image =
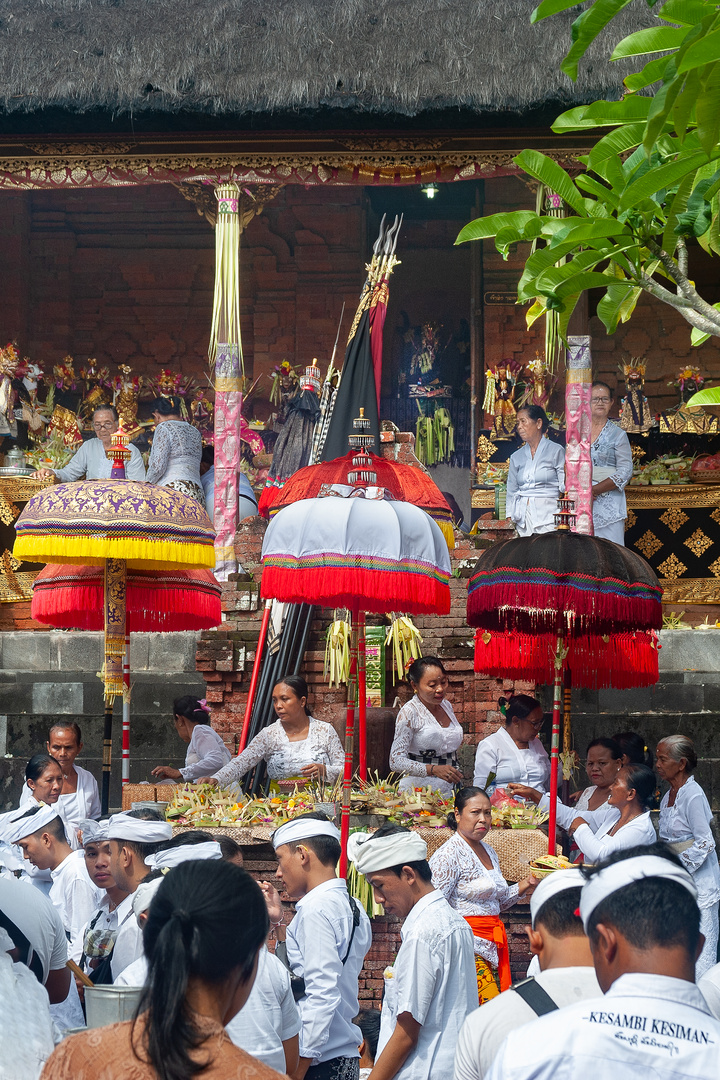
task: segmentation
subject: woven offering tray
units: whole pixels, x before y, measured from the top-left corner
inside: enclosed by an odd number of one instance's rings
[[[266,841],[262,838],[255,837],[256,830],[252,830],[243,827],[225,826],[203,826],[173,825],[173,835],[191,831],[201,831],[217,837],[224,836],[231,838],[237,843],[242,846],[251,846]]]

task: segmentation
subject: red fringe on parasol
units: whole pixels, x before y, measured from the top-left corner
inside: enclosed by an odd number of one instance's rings
[[[660,647],[655,632],[638,631],[634,633],[621,633],[609,636],[583,635],[566,639],[569,649],[565,664],[571,672],[573,687],[595,689],[611,687],[621,689],[654,685],[658,679],[658,652]],[[553,660],[556,646],[555,638],[551,635],[490,632],[476,629],[474,667],[475,671],[489,676],[532,681],[544,684],[552,682],[554,674]]]
[[[431,567],[419,570],[400,564],[393,570],[380,570],[358,567],[303,566],[300,559],[293,565],[284,557],[284,566],[272,565],[272,557],[265,557],[261,586],[263,596],[291,603],[312,603],[320,606],[352,608],[359,600],[364,611],[374,613],[386,613],[390,608],[412,614],[436,613],[440,615],[448,614],[450,609],[450,595],[447,578]]]
[[[143,571],[129,570],[127,576],[127,632],[152,631],[164,632],[213,628],[221,622],[220,586],[210,570]],[[91,630],[104,630],[104,607],[103,602],[104,576],[103,567],[49,564],[40,573],[34,583],[31,616],[38,621],[55,627]]]

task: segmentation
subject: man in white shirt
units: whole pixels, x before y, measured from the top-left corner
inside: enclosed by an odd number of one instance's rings
[[[142,933],[132,910],[133,895],[150,871],[145,860],[156,852],[159,844],[172,838],[172,826],[150,810],[138,810],[111,816],[108,822],[108,838],[110,845],[110,872],[117,885],[129,894],[117,907],[118,931],[112,953],[111,970],[113,981],[128,967],[143,955]]]
[[[301,1023],[298,1066],[293,1075],[296,1080],[355,1080],[358,1074],[361,1032],[352,1022],[358,1011],[358,979],[372,937],[369,919],[358,903],[350,898],[345,881],[337,878],[335,868],[340,856],[340,832],[321,812],[298,816],[276,830],[272,838],[279,865],[277,875],[282,878],[287,893],[297,901],[295,917],[287,929],[287,963],[293,974],[304,981],[304,994],[299,1001]],[[283,933],[281,903],[277,891],[267,882],[261,884],[266,897],[270,919],[281,937]]]
[[[58,469],[39,469],[34,478],[41,480],[50,480],[56,477],[61,482],[68,482],[82,479],[91,480],[111,479],[112,463],[106,452],[110,449],[112,436],[119,428],[119,415],[112,405],[100,405],[93,413],[92,425],[96,437],[83,443],[65,467]],[[145,469],[142,456],[136,446],[130,445],[131,458],[126,463],[126,476],[128,480],[145,481]]]
[[[720,1019],[720,962],[711,968],[698,980],[698,986],[711,1012],[716,1018]]]
[[[656,1080],[717,1080],[720,1057],[720,1022],[712,1016],[694,980],[696,960],[703,946],[694,881],[675,854],[660,843],[618,851],[595,869],[584,871],[587,877],[581,893],[580,913],[590,944],[599,984],[605,995],[545,1015],[509,1035],[501,1047],[488,1074],[488,1080],[575,1080],[586,1076],[598,1080],[627,1080],[651,1076]]]
[[[579,870],[557,871],[542,880],[533,893],[530,906],[531,925],[526,928],[532,952],[539,962],[540,973],[499,995],[470,1014],[460,1031],[455,1058],[455,1080],[481,1080],[487,1073],[502,1042],[509,1033],[545,1013],[600,994],[588,940],[578,914],[581,888],[584,880]]]
[[[55,807],[43,805],[29,809],[22,817],[15,819],[12,840],[21,848],[24,857],[40,870],[50,870],[52,881],[49,898],[60,914],[69,944],[69,958],[78,963],[82,953],[83,931],[89,919],[99,906],[104,893],[91,882],[86,868],[84,850],[73,851],[66,840],[64,824]]]
[[[65,821],[76,829],[81,821],[89,819],[99,820],[101,812],[101,805],[97,781],[89,771],[74,763],[83,748],[81,729],[76,722],[66,721],[58,721],[50,728],[46,745],[48,754],[54,758],[61,767],[63,774],[63,790],[57,804]],[[20,806],[33,804],[33,794],[26,783],[21,792]]]
[[[478,1004],[473,935],[467,923],[432,885],[426,843],[418,834],[397,826],[386,825],[374,833],[353,833],[347,850],[359,873],[364,874],[374,891],[377,902],[383,904],[386,913],[404,919],[401,946],[393,966],[384,972],[385,986],[378,1051],[370,1080],[443,1080],[452,1076],[454,1052],[460,1028],[469,1012]]]

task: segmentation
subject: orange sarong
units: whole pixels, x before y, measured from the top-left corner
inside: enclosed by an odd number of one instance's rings
[[[505,927],[501,919],[497,916],[464,916],[472,931],[475,936],[494,943],[497,947],[498,957],[498,973],[501,993],[512,985],[512,979],[510,967],[509,946]]]

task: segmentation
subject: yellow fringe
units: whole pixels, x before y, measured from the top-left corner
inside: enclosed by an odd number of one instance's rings
[[[115,540],[102,537],[82,537],[78,538],[22,535],[16,538],[13,553],[16,558],[35,562],[103,565],[107,558],[126,559],[129,569],[168,569],[168,564],[179,565],[188,569],[215,568],[215,548],[210,544],[184,543],[133,538]]]
[[[446,522],[436,522],[441,530],[446,541],[449,550],[452,551],[455,547],[455,542],[454,529],[452,525]]]

